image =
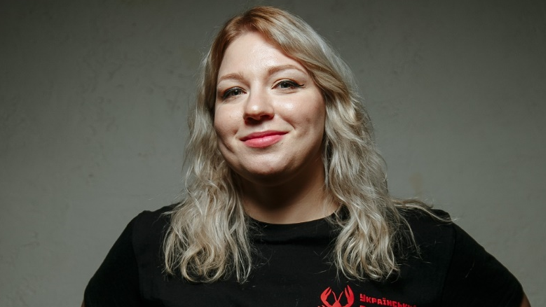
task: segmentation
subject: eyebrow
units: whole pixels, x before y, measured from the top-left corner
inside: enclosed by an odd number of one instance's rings
[[[244,80],[244,76],[240,73],[231,73],[222,76],[218,78],[217,84],[224,80],[228,80],[230,79],[240,81]]]
[[[286,70],[294,69],[306,74],[307,74],[307,72],[294,65],[290,64],[285,64],[287,65],[282,65],[270,67],[268,70],[268,75],[272,75],[278,72]]]
[[[281,71],[293,69],[301,72],[307,74],[307,72],[294,65],[290,64],[284,64],[286,65],[282,65],[274,66],[270,67],[267,72],[267,75],[270,76]],[[229,79],[240,81],[244,81],[244,77],[243,74],[239,73],[231,73],[222,76],[218,79],[217,83],[219,83],[224,80]]]

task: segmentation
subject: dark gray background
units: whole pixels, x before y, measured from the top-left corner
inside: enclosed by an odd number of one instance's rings
[[[420,197],[458,218],[458,223],[507,266],[521,280],[534,306],[546,306],[545,281],[546,229],[545,225],[546,131],[546,11],[545,1],[388,1],[176,1],[172,0],[124,1],[3,1],[0,5],[0,306],[79,306],[84,287],[127,222],[141,210],[158,208],[175,200],[182,185],[181,166],[186,129],[187,105],[193,101],[199,62],[216,30],[228,17],[255,4],[272,3],[301,16],[333,44],[356,73],[359,86],[376,127],[378,144],[389,166],[391,193],[401,197]]]

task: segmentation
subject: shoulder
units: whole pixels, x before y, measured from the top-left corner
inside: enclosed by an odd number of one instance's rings
[[[172,205],[166,206],[156,210],[152,211],[147,210],[142,212],[135,217],[132,222],[135,228],[140,227],[150,228],[149,227],[155,228],[163,226],[169,222],[170,218],[170,212],[175,211],[176,204]]]
[[[406,222],[405,232],[407,241],[403,244],[406,248],[401,251],[402,257],[402,265],[400,274],[403,279],[415,281],[415,285],[422,285],[423,281],[429,283],[430,289],[436,289],[436,295],[441,295],[441,286],[444,282],[445,278],[448,273],[450,263],[454,250],[454,244],[455,230],[454,225],[450,220],[449,214],[441,210],[423,209],[399,209],[399,212]]]
[[[399,209],[400,213],[405,220],[418,246],[422,246],[441,245],[448,251],[453,244],[457,229],[451,219],[449,214],[445,211],[433,209],[413,209]]]
[[[163,240],[163,238],[170,224],[170,212],[174,209],[176,205],[169,205],[153,211],[143,211],[132,220],[132,237],[133,245],[137,254],[144,249],[149,249],[152,244],[155,248],[159,248]]]
[[[430,210],[431,215],[424,210],[402,210],[401,214],[405,217],[413,233],[422,260],[418,266],[420,270],[429,268],[435,277],[442,277],[437,281],[444,286],[441,287],[442,306],[482,306],[486,305],[505,306],[519,306],[523,294],[521,286],[515,277],[499,262],[468,234],[454,222],[447,222],[440,219],[449,219],[449,215],[445,212],[440,210]]]
[[[454,262],[462,260],[472,262],[479,258],[489,256],[482,246],[477,243],[473,238],[460,227],[451,220],[450,215],[446,212],[441,210],[431,209],[424,210],[418,209],[408,209],[406,210],[401,210],[401,214],[405,219],[420,251],[425,256],[433,255],[447,260],[451,266]]]
[[[86,306],[119,306],[120,302],[125,306],[141,306],[142,300],[141,294],[144,286],[148,286],[147,280],[151,276],[160,275],[150,268],[160,268],[160,251],[163,233],[169,223],[169,217],[165,214],[171,210],[173,206],[168,206],[155,211],[144,211],[134,218],[130,222],[112,247],[101,265],[89,282],[86,288],[84,297]]]

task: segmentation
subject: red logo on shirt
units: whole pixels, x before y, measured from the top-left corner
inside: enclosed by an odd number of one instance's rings
[[[323,291],[321,295],[321,299],[324,305],[318,307],[349,307],[353,305],[354,299],[354,295],[352,290],[348,285],[344,291],[337,295],[333,292],[331,288],[329,287]],[[341,300],[345,295],[345,303],[347,304],[342,305]],[[333,296],[333,300],[329,299]]]
[[[321,300],[323,304],[317,307],[349,307],[353,306],[355,299],[354,294],[351,288],[347,285],[343,291],[337,294],[329,287],[324,290],[321,295]],[[365,294],[361,293],[359,296],[360,303],[361,301],[360,307],[364,307],[372,305],[388,306],[393,307],[417,307],[417,305],[410,304],[404,303],[394,300],[388,299],[384,297],[380,298],[369,296]]]

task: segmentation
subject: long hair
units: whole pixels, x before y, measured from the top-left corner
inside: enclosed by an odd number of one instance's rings
[[[341,207],[344,214],[338,215],[331,221],[341,229],[332,252],[332,259],[339,271],[349,278],[381,280],[400,270],[396,252],[402,239],[412,235],[397,207],[421,207],[392,199],[388,193],[384,161],[376,149],[370,119],[357,92],[351,71],[334,51],[309,25],[299,18],[279,9],[268,7],[256,7],[228,21],[219,32],[203,62],[203,74],[194,113],[189,120],[190,132],[186,158],[189,163],[186,178],[186,192],[183,200],[171,213],[171,222],[164,243],[165,263],[166,271],[171,274],[179,273],[189,281],[210,282],[235,274],[238,281],[243,282],[249,276],[251,269],[251,246],[248,234],[248,219],[243,210],[237,176],[227,165],[217,146],[217,137],[213,128],[214,110],[218,72],[226,49],[241,34],[251,31],[259,33],[287,55],[300,63],[308,72],[324,97],[326,112],[324,143],[322,157],[325,170],[325,187],[330,198]]]

